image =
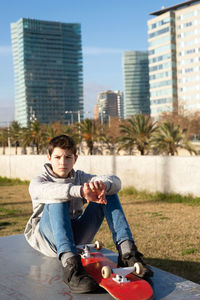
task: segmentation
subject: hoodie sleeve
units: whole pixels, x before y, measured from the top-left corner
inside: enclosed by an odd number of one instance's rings
[[[80,181],[82,186],[85,182],[87,182],[102,181],[105,183],[106,187],[106,193],[107,195],[111,195],[119,192],[121,188],[121,181],[117,176],[113,175],[94,175],[88,174],[82,171],[77,171],[78,176],[80,176]]]
[[[76,186],[71,183],[63,183],[47,181],[44,177],[40,176],[38,176],[31,180],[29,187],[29,192],[33,201],[35,202],[44,203],[54,203],[65,202],[73,199],[74,198],[81,198],[80,189],[81,189],[81,185],[76,185]]]

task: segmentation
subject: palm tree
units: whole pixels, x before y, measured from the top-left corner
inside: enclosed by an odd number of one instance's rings
[[[53,138],[56,136],[57,136],[57,132],[53,127],[52,125],[47,125],[46,129],[47,137],[48,142]]]
[[[27,154],[26,146],[27,147],[31,145],[31,140],[30,136],[31,136],[29,129],[30,128],[22,127],[21,129],[20,140],[20,144],[23,148],[23,153],[26,154]]]
[[[150,147],[151,143],[151,138],[153,133],[156,129],[156,122],[152,122],[152,121],[151,117],[146,115],[141,114],[133,117],[127,120],[128,121],[124,124],[120,125],[120,131],[122,135],[118,140],[119,146],[118,145],[118,150],[124,149],[129,150],[131,150],[135,145],[141,155],[144,155]]]
[[[28,127],[23,129],[22,138],[22,146],[30,146],[36,147],[36,153],[39,154],[45,147],[47,143],[47,139],[48,137],[47,133],[46,128],[45,126],[40,124],[38,120],[31,121]]]
[[[113,118],[115,117],[111,118],[110,117],[109,123],[104,125],[104,127],[102,131],[103,132],[102,137],[103,146],[109,151],[111,155],[115,154],[116,147],[117,141],[120,135],[120,126],[122,121],[118,118]]]
[[[3,148],[3,153],[5,156],[5,147],[8,146],[8,139],[9,137],[8,132],[8,128],[1,128],[0,131],[0,144]]]
[[[180,129],[180,127],[175,125],[171,122],[163,122],[158,128],[158,129],[155,133],[152,139],[152,141],[154,145],[154,149],[156,149],[159,154],[165,154],[175,156],[173,155],[178,154],[178,148],[180,148],[188,150],[190,154],[195,153],[193,154],[197,154],[195,150],[191,144],[188,140],[186,140],[185,134],[183,129]]]
[[[17,156],[17,149],[20,143],[21,128],[20,124],[16,121],[13,121],[10,126],[9,129],[9,135],[11,140],[11,144],[14,144],[15,146],[15,153]]]
[[[47,134],[45,128],[46,127],[38,122],[40,121],[34,120],[35,121],[31,122],[30,127],[33,141],[33,145],[35,145],[36,149],[36,153],[38,154],[46,147],[47,141]]]
[[[80,135],[82,138],[87,144],[87,146],[89,150],[89,154],[91,155],[93,154],[94,142],[96,141],[100,141],[102,135],[100,126],[96,122],[92,120],[87,118],[88,119],[84,119],[81,123],[78,124],[80,132]]]
[[[54,132],[54,136],[53,137],[63,134],[63,133],[65,129],[65,125],[64,125],[59,121],[55,122],[54,122],[50,125],[47,126],[51,128],[52,128],[52,132]]]

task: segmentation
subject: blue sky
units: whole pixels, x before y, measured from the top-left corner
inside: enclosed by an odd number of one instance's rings
[[[98,0],[13,0],[1,0],[0,7],[0,26],[1,30],[0,37],[0,126],[4,122],[8,122],[14,119],[14,93],[13,64],[11,47],[10,28],[10,23],[15,22],[21,18],[26,17],[43,20],[81,23],[82,33],[84,89],[84,107],[85,111],[92,111],[91,117],[93,114],[93,109],[96,102],[98,92],[109,89],[112,90],[123,90],[122,61],[122,55],[125,50],[147,50],[147,22],[151,17],[148,13],[160,10],[162,6],[168,7],[185,1],[171,0]]]

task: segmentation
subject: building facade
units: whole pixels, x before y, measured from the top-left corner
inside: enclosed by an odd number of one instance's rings
[[[124,51],[122,63],[123,65],[124,91],[124,119],[138,114],[150,114],[149,91],[149,82],[148,59],[148,53],[145,51]]]
[[[97,106],[96,110],[97,110],[96,114],[98,114],[98,119],[102,122],[100,123],[105,123],[109,122],[109,118],[114,117],[121,118],[122,120],[123,116],[123,93],[120,91],[113,91],[107,90],[109,91],[102,92],[98,94],[97,99]]]
[[[164,8],[151,14],[155,17],[148,21],[149,63],[150,95],[150,104],[152,116],[156,118],[163,112],[169,112],[190,113],[199,111],[200,107],[200,20],[200,1],[193,0],[178,4],[168,8]]]
[[[70,114],[64,112],[69,111],[73,112],[73,118],[76,122],[80,113],[82,119],[83,103],[83,75],[82,60],[81,29],[80,24],[53,22],[37,20],[23,18],[15,23],[11,23],[11,34],[13,54],[14,68],[15,96],[15,120],[19,122],[22,126],[27,126],[30,121],[34,118],[40,122],[46,124],[58,121],[65,123],[70,122],[71,118]]]

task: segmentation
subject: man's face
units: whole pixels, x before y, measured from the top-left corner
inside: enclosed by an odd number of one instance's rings
[[[48,158],[52,166],[52,169],[55,175],[62,178],[66,178],[72,169],[77,159],[77,155],[74,155],[71,150],[65,149],[65,150],[58,147],[55,147],[51,156],[51,158],[48,154]]]

